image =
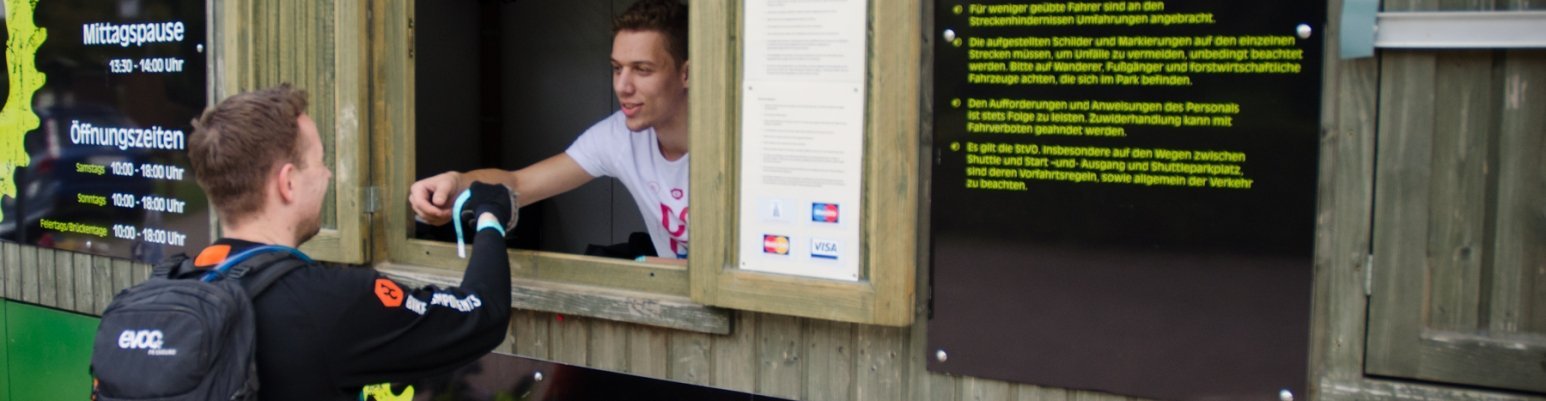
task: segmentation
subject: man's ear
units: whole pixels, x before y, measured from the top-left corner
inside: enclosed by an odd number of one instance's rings
[[[290,203],[295,201],[295,189],[293,183],[293,179],[296,173],[296,166],[292,163],[284,163],[277,172],[276,189],[281,200],[286,203]]]
[[[682,64],[681,73],[681,79],[683,83],[683,88],[689,88],[689,78],[690,60],[684,60]]]

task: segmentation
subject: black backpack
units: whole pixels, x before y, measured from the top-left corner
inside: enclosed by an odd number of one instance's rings
[[[286,273],[314,262],[293,247],[265,246],[238,253],[211,270],[198,270],[185,255],[173,256],[155,267],[150,279],[120,292],[103,312],[95,340],[90,368],[95,381],[94,398],[101,401],[122,400],[257,400],[258,382],[255,355],[255,313],[251,300]]]

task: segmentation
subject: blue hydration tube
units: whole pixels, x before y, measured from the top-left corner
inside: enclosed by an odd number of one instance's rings
[[[462,211],[465,204],[471,195],[470,189],[462,192],[455,201],[452,213],[453,222],[457,239],[457,245],[458,257],[462,258],[466,258],[465,243],[462,225]]]
[[[206,274],[201,280],[204,282],[212,282],[225,275],[230,268],[260,253],[273,252],[287,252],[301,259],[309,264],[314,262],[311,258],[297,249],[291,247],[279,245],[267,245],[247,250],[223,261],[216,267]]]

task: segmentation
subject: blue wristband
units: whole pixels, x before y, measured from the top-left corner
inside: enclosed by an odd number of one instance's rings
[[[493,229],[497,231],[501,236],[504,236],[506,232],[504,227],[498,223],[490,220],[484,220],[480,219],[477,227],[477,231],[480,231],[484,229]]]

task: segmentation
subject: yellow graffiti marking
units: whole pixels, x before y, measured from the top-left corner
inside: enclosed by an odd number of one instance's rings
[[[368,401],[411,401],[414,396],[414,388],[408,385],[401,394],[392,394],[391,383],[382,383],[380,384],[370,385],[362,388],[362,399]]]
[[[30,159],[24,148],[23,140],[26,133],[38,127],[39,119],[32,107],[32,99],[36,91],[46,83],[46,76],[36,69],[35,54],[47,37],[46,29],[36,26],[32,16],[39,0],[4,0],[8,35],[5,51],[9,88],[4,107],[0,112],[0,196],[16,197],[15,169],[30,165]],[[0,222],[5,218],[0,211]]]

